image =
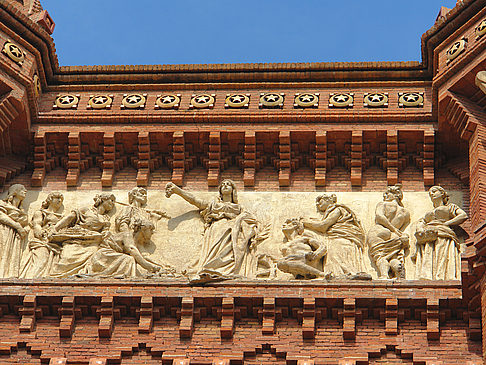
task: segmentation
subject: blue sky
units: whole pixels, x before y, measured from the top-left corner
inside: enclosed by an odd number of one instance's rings
[[[406,1],[388,0],[299,0],[248,0],[242,1],[220,0],[80,0],[40,0],[57,24],[53,35],[60,64],[65,65],[224,63],[271,62],[305,62],[398,61],[421,60],[420,45],[420,36],[432,26],[441,6],[454,7],[457,0],[410,0]]]

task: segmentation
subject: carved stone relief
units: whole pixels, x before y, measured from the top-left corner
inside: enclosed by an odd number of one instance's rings
[[[0,277],[38,278],[93,277],[123,278],[144,277],[181,277],[195,284],[229,279],[248,280],[280,280],[403,279],[460,280],[460,253],[464,235],[459,226],[468,218],[459,206],[462,202],[462,192],[446,193],[441,187],[432,187],[429,192],[402,192],[400,186],[388,187],[384,194],[374,192],[362,193],[357,192],[328,194],[277,192],[238,192],[232,180],[223,180],[217,192],[190,192],[169,182],[165,191],[147,191],[143,188],[106,193],[84,191],[48,192],[29,192],[21,185],[11,185],[0,202],[0,222],[1,238]]]

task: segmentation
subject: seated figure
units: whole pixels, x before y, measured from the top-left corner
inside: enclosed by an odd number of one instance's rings
[[[321,260],[326,254],[326,245],[305,233],[303,224],[297,219],[287,219],[282,227],[282,231],[285,237],[285,241],[281,251],[284,257],[277,262],[277,266],[281,271],[292,274],[296,278],[323,278],[325,275],[322,269],[322,264]]]

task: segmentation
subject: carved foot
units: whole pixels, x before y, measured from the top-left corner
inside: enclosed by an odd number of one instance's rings
[[[202,273],[202,274],[197,275],[189,279],[189,284],[192,285],[202,285],[213,282],[217,282],[231,279],[231,277],[228,277],[220,275],[214,275]]]

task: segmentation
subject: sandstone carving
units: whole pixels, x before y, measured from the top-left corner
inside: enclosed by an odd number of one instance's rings
[[[286,273],[293,274],[296,279],[324,278],[325,274],[322,270],[322,258],[326,255],[327,249],[326,245],[309,234],[304,232],[304,225],[297,219],[287,219],[282,228],[285,238],[281,251],[284,257],[277,263],[278,269]]]
[[[0,235],[1,239],[0,246],[0,277],[5,278],[18,277],[20,273],[20,267],[22,254],[24,250],[28,232],[25,227],[29,224],[27,215],[22,208],[22,203],[25,198],[27,191],[23,185],[19,184],[13,184],[8,190],[6,199],[0,202]]]
[[[140,266],[149,272],[155,272],[171,274],[174,273],[174,269],[166,265],[163,266],[154,262],[140,252],[139,248],[149,241],[150,237],[142,240],[140,231],[134,230],[142,221],[155,223],[163,217],[170,218],[165,212],[158,210],[150,210],[146,209],[147,199],[147,191],[145,188],[137,187],[131,190],[128,194],[129,203],[116,218],[115,223],[117,233],[116,239],[120,241],[122,245],[123,251],[132,256]],[[153,225],[152,233],[156,226]],[[146,223],[143,227],[147,227]]]
[[[201,283],[209,281],[238,277],[255,278],[258,262],[256,254],[256,247],[263,236],[259,231],[258,223],[254,215],[247,211],[238,203],[236,186],[232,180],[223,180],[218,189],[219,193],[218,198],[212,201],[205,201],[171,183],[166,184],[166,196],[170,197],[174,194],[178,195],[191,204],[198,208],[205,225],[200,254],[198,260],[192,266],[190,270],[190,279],[192,283]]]
[[[383,201],[377,204],[375,212],[375,225],[369,230],[368,235],[369,253],[376,265],[378,273],[379,279],[400,278],[405,278],[404,259],[404,251],[409,247],[409,236],[404,233],[404,229],[410,224],[410,212],[404,208],[402,201],[403,195],[400,184],[393,186],[389,186],[383,195]]]
[[[302,221],[304,227],[322,235],[325,240],[327,251],[324,264],[324,271],[327,278],[345,278],[370,280],[372,276],[364,272],[363,251],[365,239],[365,235],[360,222],[354,213],[346,206],[341,204],[337,204],[337,198],[335,194],[324,194],[316,197],[316,206],[318,210],[322,214],[322,218],[303,218]]]
[[[62,250],[59,261],[54,265],[51,274],[52,277],[66,277],[78,274],[90,274],[90,269],[91,259],[98,249],[101,243],[108,237],[109,233],[108,229],[110,225],[108,213],[114,208],[115,198],[114,194],[103,193],[95,196],[93,206],[76,209],[62,219],[54,226],[53,231],[49,236],[49,241],[58,243],[62,245]]]
[[[49,275],[53,266],[59,259],[61,248],[59,244],[49,241],[48,237],[52,232],[53,228],[59,221],[62,217],[61,211],[62,211],[64,196],[59,192],[51,192],[43,202],[40,209],[34,213],[30,224],[32,229],[33,238],[29,240],[28,248],[21,266],[20,278],[29,278],[44,277]]]
[[[454,230],[467,219],[467,214],[460,208],[456,205],[450,202],[448,193],[441,186],[434,186],[429,189],[429,196],[434,208],[426,214],[419,222],[415,233],[416,243],[416,252],[415,256],[416,264],[416,279],[443,280],[460,280],[460,242],[458,236]]]

